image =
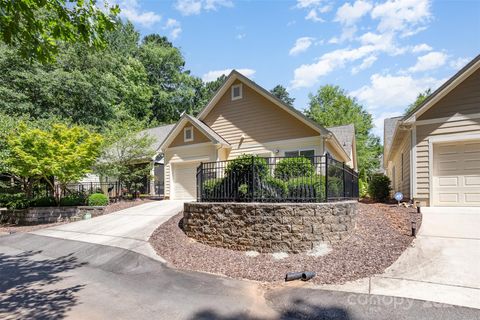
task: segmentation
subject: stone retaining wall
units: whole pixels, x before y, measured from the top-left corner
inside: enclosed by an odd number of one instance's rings
[[[19,210],[8,210],[0,212],[0,222],[5,223],[28,225],[59,222],[64,221],[75,221],[83,219],[86,214],[90,214],[93,217],[103,215],[105,207],[98,207],[80,206],[76,207],[70,206],[72,207],[37,207]]]
[[[183,224],[184,232],[190,237],[200,242],[208,245],[243,251],[252,250],[260,252],[286,252],[297,253],[312,249],[316,244],[322,242],[335,243],[346,238],[354,227],[357,205],[357,201],[345,201],[343,202],[311,204],[283,203],[276,204],[268,203],[203,203],[193,202],[184,204],[184,215]]]

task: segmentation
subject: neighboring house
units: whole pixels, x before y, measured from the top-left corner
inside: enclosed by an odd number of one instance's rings
[[[384,167],[392,182],[393,191],[403,192],[406,198],[411,198],[419,202],[420,206],[480,206],[480,54],[440,87],[419,106],[403,117],[398,117],[385,120],[384,135]]]
[[[182,116],[160,147],[165,156],[165,197],[172,199],[196,199],[196,170],[200,163],[233,159],[243,154],[254,154],[262,157],[311,155],[322,155],[327,152],[339,161],[343,161],[353,168],[357,170],[354,130],[353,126],[346,126],[327,129],[307,118],[299,111],[286,105],[267,91],[236,71],[232,71],[222,86],[207,105],[196,118],[186,114]]]

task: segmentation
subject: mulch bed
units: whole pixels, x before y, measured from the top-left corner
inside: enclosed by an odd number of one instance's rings
[[[8,234],[13,233],[21,233],[30,232],[41,229],[55,226],[67,223],[69,222],[56,222],[54,223],[41,224],[33,225],[24,225],[4,224],[0,224],[0,235]],[[146,200],[121,201],[109,204],[105,209],[104,214],[107,214],[143,204],[153,201],[154,200],[144,199]]]
[[[421,222],[421,216],[414,209],[385,204],[371,204],[359,203],[358,207],[357,226],[349,238],[334,246],[329,254],[318,257],[310,256],[305,253],[299,254],[289,254],[287,258],[280,260],[275,260],[271,254],[260,254],[255,257],[248,256],[243,252],[207,246],[187,237],[179,226],[183,213],[178,214],[162,225],[151,235],[150,242],[158,254],[168,261],[171,265],[179,269],[200,271],[219,274],[234,278],[247,279],[265,282],[277,282],[284,281],[285,273],[293,271],[314,271],[318,274],[312,281],[317,284],[338,284],[382,273],[387,267],[391,265],[410,244],[413,239],[411,235],[411,220],[415,220],[419,229]]]

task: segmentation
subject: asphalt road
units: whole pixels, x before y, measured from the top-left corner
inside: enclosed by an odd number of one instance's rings
[[[236,280],[203,273],[187,272],[172,269],[158,261],[125,249],[95,244],[28,234],[0,236],[0,318],[5,319],[208,319],[228,320],[239,319],[454,319],[480,319],[480,310],[402,298],[321,290],[305,288],[309,284],[297,283],[286,286],[266,287],[253,282]]]

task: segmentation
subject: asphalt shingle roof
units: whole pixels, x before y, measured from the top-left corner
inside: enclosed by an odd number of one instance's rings
[[[387,152],[390,147],[392,142],[395,129],[397,124],[403,117],[402,116],[398,117],[388,118],[384,120],[384,152]]]
[[[163,141],[164,141],[175,125],[176,124],[168,124],[170,125],[165,125],[147,129],[141,131],[140,134],[146,134],[151,137],[155,139],[154,144],[153,142],[153,147],[156,151],[160,146]]]
[[[334,134],[344,150],[345,150],[348,155],[350,155],[352,148],[353,141],[355,133],[355,129],[353,124],[349,124],[349,125],[338,126],[326,128]]]

